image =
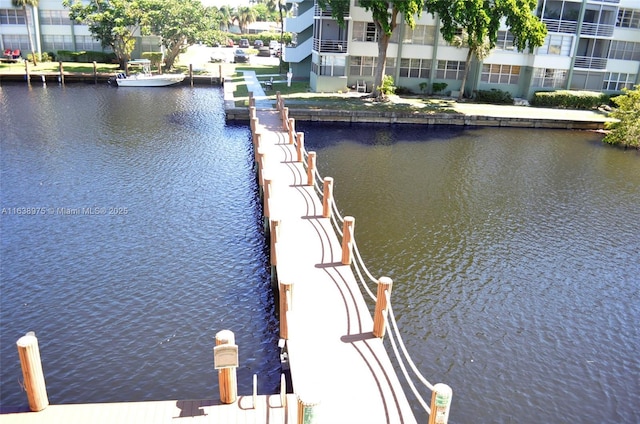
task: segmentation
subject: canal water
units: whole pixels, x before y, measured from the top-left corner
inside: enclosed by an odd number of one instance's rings
[[[278,389],[277,327],[252,166],[249,133],[246,125],[225,125],[220,91],[212,88],[131,90],[79,85],[49,87],[3,86],[0,90],[0,118],[4,127],[1,146],[1,208],[0,338],[2,406],[26,404],[14,342],[27,331],[37,331],[51,402],[61,403],[218,397],[211,350],[216,331],[233,329],[240,347],[239,391],[249,394],[252,374],[258,373],[262,394]],[[420,370],[432,383],[443,382],[454,388],[451,423],[638,422],[640,322],[640,155],[601,145],[600,135],[584,132],[505,129],[455,129],[443,127],[318,125],[299,123],[308,149],[317,151],[320,174],[335,178],[335,196],[342,214],[356,217],[355,234],[360,251],[373,274],[394,278],[392,302],[407,347]],[[426,414],[415,408],[419,421],[426,422]]]
[[[260,393],[276,392],[280,379],[277,328],[266,253],[253,171],[250,132],[245,125],[225,125],[221,92],[216,89],[120,89],[107,86],[69,85],[65,88],[50,84],[46,87],[6,86],[0,87],[1,155],[1,308],[0,315],[2,406],[26,405],[26,396],[20,389],[21,374],[15,343],[27,331],[35,331],[39,341],[50,402],[63,403],[218,398],[217,372],[213,368],[213,348],[217,331],[229,329],[235,332],[241,367],[238,372],[239,394],[251,394],[252,374],[258,374]]]

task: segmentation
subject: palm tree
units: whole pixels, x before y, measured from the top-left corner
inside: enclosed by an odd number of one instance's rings
[[[230,26],[233,22],[233,10],[232,6],[221,6],[218,12],[221,20],[221,30],[228,31]]]
[[[34,65],[37,65],[37,60],[34,45],[33,38],[31,34],[31,29],[27,17],[27,12],[26,7],[30,5],[33,9],[39,5],[39,0],[12,0],[12,5],[15,7],[21,7],[24,13],[25,17],[25,21],[27,29],[27,32],[29,40],[31,52]]]
[[[255,12],[252,8],[248,7],[239,7],[237,12],[236,19],[238,22],[240,29],[241,27],[241,32],[246,33],[248,28],[248,25],[256,20],[256,16]]]

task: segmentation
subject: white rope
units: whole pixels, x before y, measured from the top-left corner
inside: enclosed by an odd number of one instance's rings
[[[398,340],[404,356],[406,359],[412,370],[421,382],[433,392],[434,387],[419,371],[411,359],[406,349],[406,347],[401,337],[390,302],[388,300],[388,306],[390,321],[398,338]]]
[[[431,413],[431,409],[424,400],[419,393],[413,382],[409,376],[407,370],[401,357],[398,351],[396,343],[392,331],[389,331],[389,337],[395,355],[397,359],[404,376],[412,391],[414,395],[425,411],[430,415]],[[391,304],[387,302],[388,310],[391,311]],[[387,322],[389,320],[387,314]],[[410,360],[407,361],[411,364]],[[432,386],[430,390],[433,390]]]
[[[357,243],[355,237],[353,240],[353,249],[355,253],[356,257],[356,258],[363,268],[367,276],[370,280],[372,282],[377,283],[378,279],[373,276],[369,271],[365,265],[358,248]]]
[[[365,291],[374,302],[375,302],[376,298],[376,296],[366,283],[360,269],[360,264],[357,260],[353,262],[354,266],[354,268],[356,271],[358,275],[358,279]]]

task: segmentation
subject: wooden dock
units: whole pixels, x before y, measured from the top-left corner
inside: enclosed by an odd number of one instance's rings
[[[235,403],[227,405],[211,400],[183,400],[115,403],[51,405],[39,412],[18,411],[12,412],[3,411],[0,417],[1,424],[129,424],[154,424],[187,422],[191,423],[242,424],[295,424],[297,420],[297,401],[295,395],[288,395],[284,407],[279,395],[257,396],[255,409],[252,396],[240,396]]]
[[[415,418],[381,339],[373,336],[373,320],[350,266],[342,264],[342,249],[329,218],[323,217],[323,204],[312,186],[307,185],[307,171],[298,156],[295,145],[290,143],[290,137],[277,110],[257,109],[259,151],[263,158],[262,174],[269,193],[268,213],[272,221],[279,221],[276,243],[278,283],[291,285],[290,312],[284,313],[281,306],[281,321],[286,317],[288,330],[287,346],[294,391],[303,403],[318,404],[313,408],[322,423],[416,423]]]

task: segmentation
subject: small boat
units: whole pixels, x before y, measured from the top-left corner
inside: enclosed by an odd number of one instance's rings
[[[176,84],[181,82],[185,79],[185,74],[152,74],[150,70],[150,60],[146,59],[141,59],[129,61],[129,65],[138,65],[142,66],[142,72],[127,76],[127,75],[123,73],[118,74],[115,79],[118,86],[127,87],[151,87],[166,86]]]

